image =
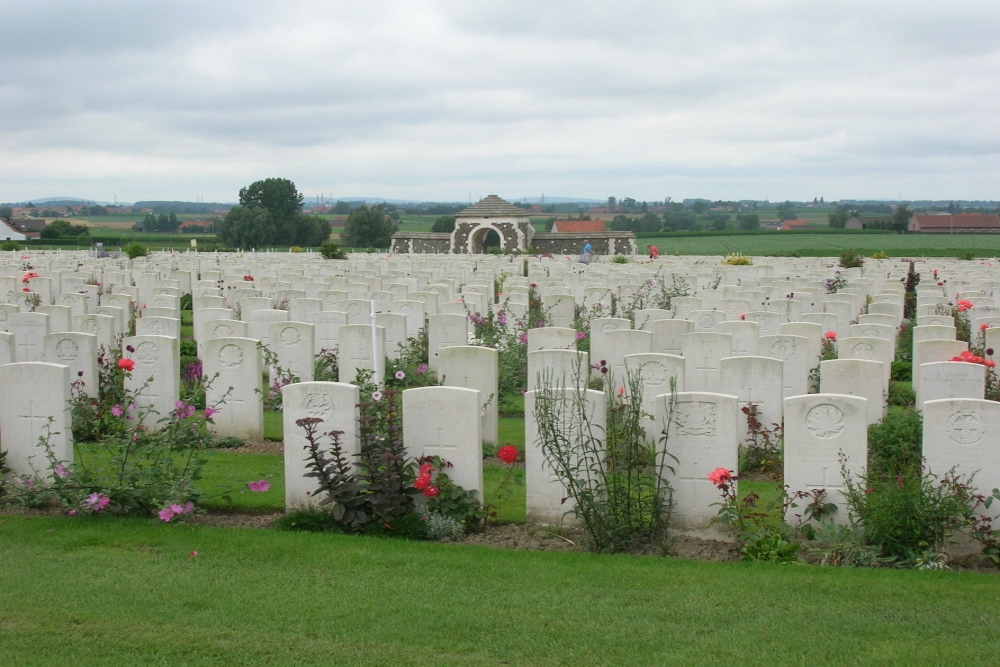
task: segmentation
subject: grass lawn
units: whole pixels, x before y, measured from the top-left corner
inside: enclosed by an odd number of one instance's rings
[[[999,580],[993,575],[705,563],[660,558],[514,551],[358,537],[159,524],[151,521],[92,518],[32,518],[0,516],[0,542],[6,575],[0,591],[0,662],[11,665],[181,665],[499,665],[577,665],[994,664],[1000,647]]]

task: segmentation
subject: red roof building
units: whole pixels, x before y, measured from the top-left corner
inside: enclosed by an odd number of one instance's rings
[[[553,223],[552,233],[598,233],[607,231],[605,222],[601,220],[558,220]]]
[[[912,232],[935,233],[1000,233],[1000,216],[993,214],[967,213],[959,214],[944,214],[917,214],[913,215],[908,225],[908,231]]]

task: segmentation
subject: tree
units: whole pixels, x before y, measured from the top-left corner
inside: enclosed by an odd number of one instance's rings
[[[907,230],[910,219],[914,214],[914,212],[908,209],[907,204],[899,204],[896,208],[892,215],[892,226],[895,231],[901,232]]]
[[[660,231],[662,224],[661,218],[656,214],[648,211],[643,217],[639,219],[639,231],[644,232],[656,232]]]
[[[777,206],[777,211],[779,216],[779,220],[784,221],[797,219],[797,215],[791,202],[786,200],[785,202]]]
[[[844,206],[838,206],[835,212],[828,214],[829,227],[835,229],[841,229],[845,228],[847,220],[849,219],[849,214],[847,208]]]
[[[253,208],[241,206],[236,206],[228,212],[224,218],[217,225],[216,233],[219,240],[227,245],[240,248],[251,248],[272,245],[277,235],[272,216],[269,211],[261,208]]]
[[[455,227],[456,217],[449,215],[444,215],[437,218],[433,224],[430,231],[432,232],[445,233],[450,233],[454,231]]]
[[[383,205],[372,206],[362,205],[349,215],[341,238],[346,245],[354,248],[363,247],[389,248],[391,236],[399,229],[386,214]]]
[[[739,213],[736,217],[737,224],[741,230],[755,230],[760,228],[760,219],[758,215],[754,213]]]
[[[664,214],[664,225],[674,231],[684,231],[689,230],[694,227],[696,220],[696,216],[694,212],[690,211],[671,211]]]
[[[303,196],[289,179],[269,178],[252,184],[240,190],[240,205],[233,208],[217,225],[216,232],[219,239],[228,245],[239,247],[255,247],[283,245],[317,246],[330,236],[330,227],[325,219],[303,215],[301,211]]]
[[[623,214],[620,214],[615,216],[610,222],[609,227],[611,231],[628,231],[635,232],[639,231],[639,221]]]
[[[2,205],[0,208],[0,218],[9,224],[13,220],[13,208],[9,205]]]
[[[609,196],[607,202],[607,206],[608,208],[614,210],[617,206],[617,201],[616,197],[612,196]]]
[[[67,237],[79,237],[84,234],[88,234],[88,228],[83,225],[72,225],[68,220],[57,219],[47,224],[42,230],[40,234],[41,238],[51,239]]]
[[[692,203],[690,209],[697,215],[701,215],[705,213],[709,208],[710,204],[707,200],[699,199]]]

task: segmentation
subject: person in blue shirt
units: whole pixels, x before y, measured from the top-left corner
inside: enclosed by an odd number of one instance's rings
[[[580,261],[585,264],[589,264],[593,253],[592,245],[590,244],[589,240],[585,240],[581,255]]]

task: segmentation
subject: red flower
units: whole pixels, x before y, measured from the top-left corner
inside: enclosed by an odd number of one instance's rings
[[[421,490],[425,490],[430,484],[430,475],[423,475],[418,476],[414,483],[414,488]]]
[[[434,469],[433,465],[429,463],[425,463],[420,466],[419,471],[420,476],[429,475]]]
[[[745,314],[741,314],[740,316],[740,320],[744,320],[746,319],[746,315]]]
[[[827,331],[824,335],[825,338],[830,340],[832,341],[836,341],[837,337],[837,336],[836,332],[832,331]]]
[[[733,480],[731,471],[725,468],[720,467],[709,473],[708,480],[717,486],[727,484]]]
[[[987,330],[989,328],[989,324],[988,323],[984,323],[980,325],[980,330],[983,331]]]
[[[127,372],[133,371],[135,364],[134,360],[126,358],[123,358],[117,361],[117,366]]]
[[[440,493],[439,489],[435,486],[429,486],[423,489],[423,493],[426,497],[430,498],[437,497]]]
[[[996,362],[992,360],[985,360],[983,363],[984,366],[988,368],[992,368],[996,366]]]
[[[497,453],[498,458],[505,463],[510,464],[515,463],[519,455],[518,450],[513,446],[507,445],[500,448]]]

